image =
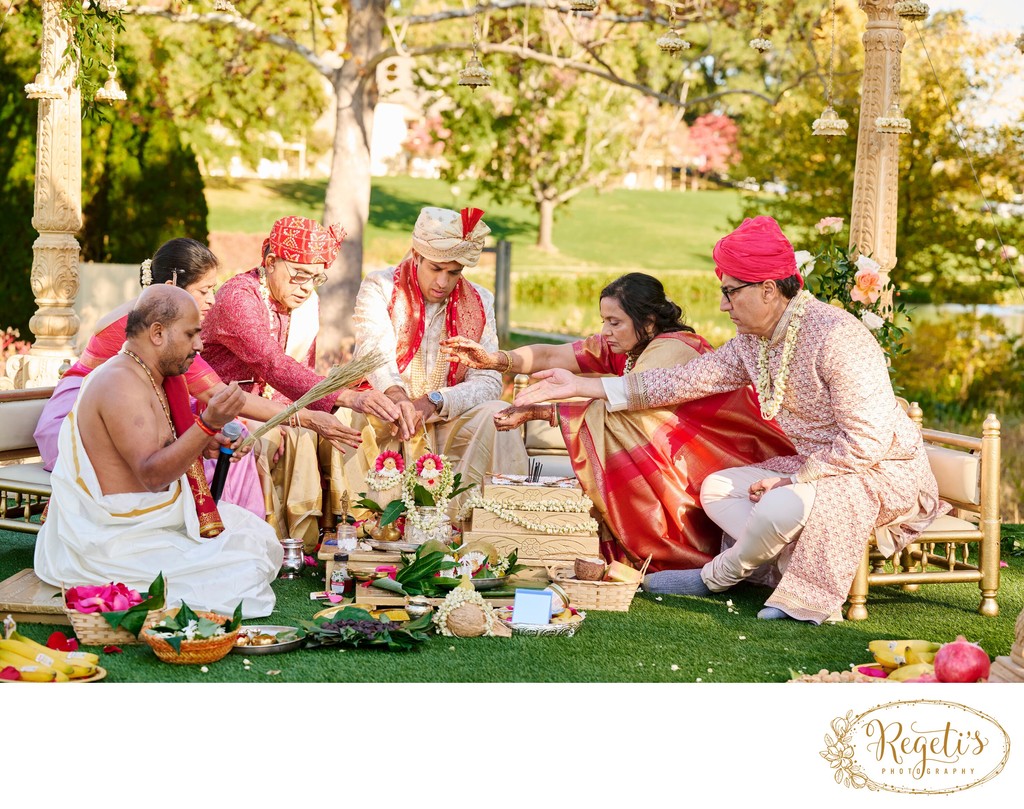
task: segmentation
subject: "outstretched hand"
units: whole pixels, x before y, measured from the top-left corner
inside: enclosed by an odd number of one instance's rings
[[[301,419],[304,425],[314,430],[317,434],[326,439],[337,449],[342,452],[346,452],[348,447],[357,448],[361,445],[362,437],[360,431],[344,425],[332,414],[321,411],[303,410]]]
[[[564,369],[556,368],[537,372],[530,377],[539,381],[529,386],[515,398],[513,403],[515,407],[522,407],[548,401],[565,399],[587,394],[580,387],[582,381],[580,377]]]
[[[458,335],[442,339],[440,346],[443,356],[450,361],[454,361],[475,369],[490,369],[495,367],[495,362],[491,354],[484,349],[480,344],[468,338]]]
[[[497,431],[506,431],[514,429],[531,420],[550,420],[550,405],[541,404],[521,407],[510,407],[494,414],[493,419]]]

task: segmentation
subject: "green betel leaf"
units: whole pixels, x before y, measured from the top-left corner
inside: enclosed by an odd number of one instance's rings
[[[386,506],[381,515],[379,523],[381,528],[394,522],[405,513],[405,504],[401,499],[392,501]]]
[[[164,637],[164,640],[174,649],[176,653],[180,655],[181,651],[180,650],[181,643],[183,639],[183,636],[179,635],[170,636]]]
[[[370,498],[365,497],[365,493],[360,493],[361,499],[357,500],[353,505],[376,513],[380,513],[384,510],[380,505]]]
[[[204,617],[200,617],[198,620],[198,626],[196,632],[196,636],[206,638],[213,637],[221,626],[220,622],[214,621]]]
[[[231,619],[225,627],[226,632],[231,632],[237,629],[241,625],[242,617],[242,602],[239,602],[234,611]]]
[[[175,628],[180,629],[187,625],[191,621],[198,621],[199,617],[188,605],[183,602],[180,606],[176,615],[173,620],[176,625]]]
[[[382,578],[374,579],[372,582],[372,586],[391,592],[403,595],[407,595],[406,591],[402,585],[395,580],[388,577],[384,577]]]
[[[415,505],[432,507],[437,505],[434,496],[434,495],[421,485],[415,484],[413,492]]]

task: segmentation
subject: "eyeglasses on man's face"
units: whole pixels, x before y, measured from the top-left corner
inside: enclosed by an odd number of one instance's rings
[[[732,301],[731,296],[737,291],[752,286],[759,285],[763,282],[750,282],[730,287],[720,287],[721,294],[731,305]]]
[[[327,282],[328,276],[324,273],[318,273],[312,274],[304,270],[295,270],[286,262],[282,261],[287,269],[290,282],[300,287],[312,284],[313,288],[318,288]]]

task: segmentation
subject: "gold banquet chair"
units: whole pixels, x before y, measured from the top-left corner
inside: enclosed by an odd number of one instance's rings
[[[869,586],[902,585],[905,590],[915,590],[922,584],[978,582],[981,594],[978,613],[992,617],[998,615],[997,595],[1000,573],[1000,423],[995,414],[988,414],[979,437],[922,428],[922,435],[931,467],[937,481],[940,498],[954,507],[950,513],[935,520],[917,541],[888,560],[877,550],[874,535],[870,538],[849,594],[848,620],[864,620],[868,617],[866,602]],[[914,403],[907,409],[912,419],[921,427],[921,409]],[[976,544],[976,558],[970,554]]]

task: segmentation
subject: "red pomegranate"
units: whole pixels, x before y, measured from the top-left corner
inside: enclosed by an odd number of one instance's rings
[[[969,642],[961,634],[955,641],[942,646],[936,654],[934,661],[934,673],[937,681],[951,683],[970,683],[987,680],[990,672],[990,661],[986,652],[977,644]]]

